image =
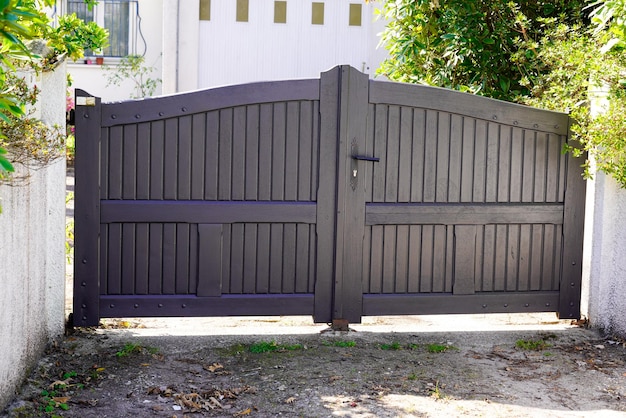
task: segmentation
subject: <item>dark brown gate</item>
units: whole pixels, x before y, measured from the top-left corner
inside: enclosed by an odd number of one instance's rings
[[[345,65],[323,74],[319,80],[283,81],[234,86],[146,100],[107,104],[79,90],[76,100],[76,211],[74,325],[96,325],[100,317],[274,315],[312,315],[315,322],[347,321],[360,322],[362,315],[555,311],[563,318],[579,318],[584,187],[579,165],[560,152],[568,133],[568,116],[435,88],[375,81]]]

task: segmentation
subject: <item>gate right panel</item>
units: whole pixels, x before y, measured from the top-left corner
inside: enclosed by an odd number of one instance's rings
[[[368,166],[363,264],[364,315],[548,311],[560,311],[564,256],[564,225],[567,221],[565,202],[568,183],[568,158],[561,152],[568,133],[568,115],[539,110],[436,88],[371,81],[366,154],[380,158],[379,162]]]

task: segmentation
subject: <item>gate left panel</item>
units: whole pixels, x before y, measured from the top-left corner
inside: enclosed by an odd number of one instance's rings
[[[88,193],[99,191],[97,202],[88,196],[79,196],[79,159],[83,158],[77,145],[77,214],[81,211],[80,202],[97,206],[97,231],[87,232],[87,227],[96,228],[95,222],[85,224],[82,230],[77,217],[77,258],[81,241],[97,249],[98,266],[81,272],[77,268],[74,315],[76,325],[94,325],[100,317],[269,315],[313,315],[318,257],[328,257],[318,247],[316,234],[319,146],[319,80],[304,80],[228,87],[160,98],[101,105],[100,125],[96,134],[81,130],[80,114],[77,118],[77,142],[98,139],[98,161],[82,167],[93,172],[97,165],[99,181]],[[94,296],[94,275],[97,279],[97,301]]]

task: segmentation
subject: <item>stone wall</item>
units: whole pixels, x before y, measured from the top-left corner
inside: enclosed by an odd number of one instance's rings
[[[0,202],[3,212],[0,216],[0,282],[3,288],[0,292],[0,381],[0,410],[10,400],[28,372],[40,358],[47,343],[61,337],[64,331],[65,259],[65,159],[62,158],[43,168],[16,167],[16,176],[27,176],[27,180],[10,185],[6,184],[0,185]],[[65,126],[65,101],[66,81],[65,64],[61,63],[54,71],[42,73],[35,81],[41,90],[38,113],[45,123]]]

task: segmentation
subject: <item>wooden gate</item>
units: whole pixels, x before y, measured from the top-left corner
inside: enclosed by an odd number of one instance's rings
[[[357,324],[363,315],[554,311],[562,318],[579,318],[585,188],[579,164],[560,152],[568,137],[569,116],[431,87],[375,81],[345,65],[323,73],[320,79],[249,84],[129,102],[105,104],[79,90],[76,99],[76,176],[74,325],[93,326],[103,317],[273,315],[312,315],[315,322],[346,321]]]

